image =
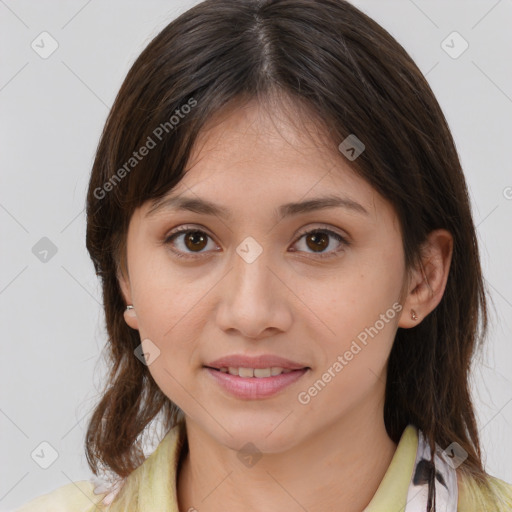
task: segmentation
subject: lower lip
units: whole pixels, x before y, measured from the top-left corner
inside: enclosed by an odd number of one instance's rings
[[[286,387],[300,379],[308,370],[307,368],[293,371],[275,376],[259,378],[254,377],[250,378],[245,378],[205,367],[210,374],[223,388],[236,397],[242,399],[263,399],[274,395]]]

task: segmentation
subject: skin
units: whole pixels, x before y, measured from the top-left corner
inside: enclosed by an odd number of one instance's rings
[[[216,511],[239,508],[248,511],[291,511],[328,512],[339,508],[341,502],[345,512],[361,512],[375,494],[397,447],[386,433],[383,414],[387,359],[398,327],[413,328],[438,305],[444,291],[452,253],[452,236],[443,229],[430,233],[422,267],[406,272],[399,221],[391,205],[350,169],[348,160],[309,135],[276,110],[270,115],[254,102],[217,118],[202,132],[183,180],[170,193],[205,198],[230,209],[234,216],[230,222],[212,215],[166,210],[147,218],[149,202],[134,212],[127,233],[127,269],[118,276],[125,300],[135,308],[125,314],[126,323],[140,332],[141,340],[150,339],[160,352],[148,368],[161,390],[185,412],[189,451],[179,471],[177,490],[180,510]],[[233,353],[254,355],[272,352],[312,368],[300,380],[268,399],[242,400],[225,393],[202,366],[219,357]],[[371,326],[400,299],[403,307],[308,404],[299,403],[297,395],[317,382],[365,328]],[[367,209],[367,215],[341,208],[332,208],[276,220],[273,210],[285,203],[335,193],[349,197]],[[174,239],[174,249],[197,259],[177,258],[165,240],[174,228],[186,225],[210,235],[197,251],[182,235]],[[328,228],[349,240],[348,246],[330,236],[323,251],[302,233],[317,228]],[[256,239],[263,251],[253,263],[247,263],[235,250],[248,235]],[[249,468],[240,462],[238,451],[251,441],[263,456]],[[410,308],[414,309],[419,319],[411,320]],[[321,259],[318,255],[329,253],[334,257]]]

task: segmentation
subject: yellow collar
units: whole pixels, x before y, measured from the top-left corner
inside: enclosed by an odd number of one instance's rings
[[[127,479],[120,494],[108,511],[115,512],[120,512],[128,509],[142,511],[178,512],[177,487],[177,472],[180,455],[186,437],[185,424],[181,421],[167,433],[155,450],[145,461],[142,465],[132,472]],[[416,427],[412,425],[408,425],[403,433],[391,462],[374,496],[363,512],[382,512],[392,510],[398,512],[405,509],[407,493],[414,465],[418,441],[418,433]],[[136,502],[137,508],[133,508]]]
[[[390,464],[376,492],[368,505],[363,512],[383,512],[392,510],[398,512],[405,510],[408,490],[414,466],[418,444],[418,430],[414,425],[410,424],[404,430]]]

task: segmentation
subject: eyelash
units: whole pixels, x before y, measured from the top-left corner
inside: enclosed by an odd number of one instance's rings
[[[351,244],[346,239],[337,233],[327,228],[317,228],[301,233],[298,238],[297,242],[304,236],[320,232],[329,234],[342,244],[341,247],[333,251],[326,253],[307,253],[310,254],[314,254],[314,257],[320,259],[337,257],[339,252],[340,252],[344,246],[347,247]],[[205,235],[211,239],[212,238],[205,231],[187,226],[183,226],[178,228],[163,240],[165,245],[172,245],[171,242],[179,235],[192,232],[197,232]],[[179,258],[192,259],[196,259],[200,257],[200,252],[193,256],[185,255],[181,252],[176,250],[171,247],[171,251]]]

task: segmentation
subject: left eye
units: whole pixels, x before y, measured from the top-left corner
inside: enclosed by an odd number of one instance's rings
[[[318,254],[319,258],[335,257],[344,247],[349,245],[346,239],[337,233],[331,230],[323,228],[319,228],[303,233],[299,238],[298,242],[304,238],[308,248],[313,248],[313,253],[317,253],[331,245],[329,239],[333,238],[339,243],[338,248],[324,253]]]
[[[302,233],[296,243],[297,244],[304,238],[308,248],[313,250],[312,254],[316,254],[318,258],[334,257],[341,251],[343,247],[349,245],[348,241],[343,237],[337,233],[331,230],[323,228],[319,228]],[[198,256],[189,256],[194,253],[200,254],[203,250],[211,238],[205,231],[185,227],[179,229],[172,233],[165,239],[164,243],[170,245],[172,250],[178,257],[191,258],[195,258]],[[333,238],[339,243],[338,248],[327,252],[324,250],[329,247]],[[175,240],[180,240],[183,248],[175,249]],[[297,252],[296,250],[291,252]]]

